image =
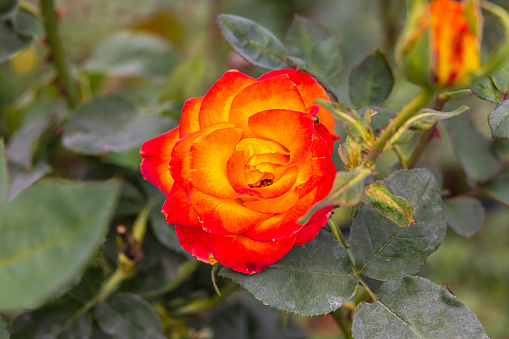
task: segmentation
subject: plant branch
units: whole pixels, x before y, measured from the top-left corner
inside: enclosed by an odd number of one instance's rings
[[[418,141],[415,146],[410,155],[406,160],[404,168],[412,168],[415,166],[423,152],[426,147],[432,139],[434,134],[436,130],[436,123],[435,125],[421,134]],[[433,109],[437,111],[442,111],[449,100],[463,96],[471,93],[471,89],[463,89],[465,90],[460,90],[442,93],[438,95],[435,101]]]
[[[403,169],[408,169],[407,165],[408,159],[406,155],[404,153],[399,146],[395,145],[393,149],[396,154],[398,157],[400,164]]]
[[[53,0],[40,0],[41,13],[44,24],[48,46],[50,50],[54,66],[57,72],[58,78],[64,89],[66,98],[69,108],[74,109],[78,103],[78,96],[77,89],[73,82],[70,72],[68,64],[66,60],[62,43],[58,29],[58,18],[55,9]]]
[[[349,247],[346,243],[342,233],[339,227],[338,226],[332,218],[329,218],[327,222],[331,231],[333,234],[343,246],[345,249],[347,253],[352,264],[355,265],[355,261],[352,253]]]
[[[412,117],[412,116],[429,102],[435,93],[434,89],[428,88],[424,88],[409,104],[404,107],[401,111],[389,124],[381,134],[375,141],[372,149],[365,161],[365,163],[368,167],[373,165],[376,160],[384,149],[387,143],[397,130],[402,127],[404,123]]]
[[[361,284],[365,289],[371,298],[375,301],[377,301],[377,299],[375,295],[371,290],[368,285],[364,282],[360,275],[356,271],[355,274],[359,280]]]

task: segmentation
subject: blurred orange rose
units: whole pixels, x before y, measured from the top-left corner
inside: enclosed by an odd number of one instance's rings
[[[478,0],[465,0],[461,2],[450,0],[434,0],[429,3],[425,0],[415,0],[412,4],[406,26],[400,38],[398,49],[398,58],[409,78],[419,84],[442,88],[460,85],[469,81],[469,75],[480,68],[480,45],[482,18]]]
[[[234,270],[250,274],[258,272],[278,261],[294,246],[303,244],[313,239],[326,222],[332,210],[332,205],[319,209],[305,225],[297,223],[315,204],[326,196],[331,189],[336,171],[331,158],[334,135],[334,120],[328,111],[312,104],[317,98],[329,100],[326,92],[310,75],[293,69],[285,69],[269,72],[256,80],[235,70],[228,71],[212,87],[205,96],[188,99],[182,110],[180,126],[143,144],[140,153],[142,158],[141,171],[144,177],[160,189],[167,197],[162,209],[168,223],[175,225],[177,236],[182,247],[198,259],[211,264],[217,261]]]

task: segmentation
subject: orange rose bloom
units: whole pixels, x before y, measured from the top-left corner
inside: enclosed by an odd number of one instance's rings
[[[459,2],[448,0],[434,0],[429,5],[431,16],[431,23],[432,31],[431,40],[433,45],[432,52],[432,65],[434,80],[437,86],[442,87],[453,86],[461,83],[467,75],[477,70],[480,66],[480,49],[476,32],[477,27],[470,24],[465,14],[466,5]]]
[[[144,177],[160,189],[167,197],[162,209],[168,223],[174,224],[180,245],[199,260],[212,264],[218,262],[236,271],[252,274],[260,271],[276,262],[294,246],[303,244],[313,239],[326,222],[333,206],[325,207],[316,212],[305,225],[297,223],[316,203],[324,198],[331,189],[336,171],[331,158],[334,135],[334,120],[328,111],[312,104],[317,98],[328,100],[326,92],[310,75],[293,69],[271,71],[256,80],[235,70],[228,71],[212,87],[205,96],[187,99],[182,110],[180,126],[144,143],[140,152],[142,158],[141,171]]]
[[[482,18],[480,11],[479,0],[465,0],[461,2],[449,0],[434,0],[428,3],[427,0],[414,0],[411,4],[406,25],[398,41],[396,54],[398,62],[410,80],[421,85],[442,88],[464,84],[470,81],[469,76],[480,68],[480,45]]]

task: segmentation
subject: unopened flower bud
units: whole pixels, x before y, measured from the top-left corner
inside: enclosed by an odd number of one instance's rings
[[[442,88],[450,87],[468,83],[471,79],[470,75],[480,68],[480,44],[482,19],[478,0],[453,1],[449,0],[434,0],[429,3],[425,0],[415,0],[411,5],[406,26],[398,42],[397,51],[398,60],[409,80],[421,85]]]

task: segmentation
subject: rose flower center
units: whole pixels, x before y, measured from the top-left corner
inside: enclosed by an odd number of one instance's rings
[[[242,147],[247,159],[244,168],[244,173],[247,183],[250,188],[261,188],[270,186],[276,182],[286,172],[286,168],[282,167],[288,163],[290,156],[288,150],[278,143],[261,139],[254,138],[250,138],[249,142],[245,142],[249,140],[244,138]]]

